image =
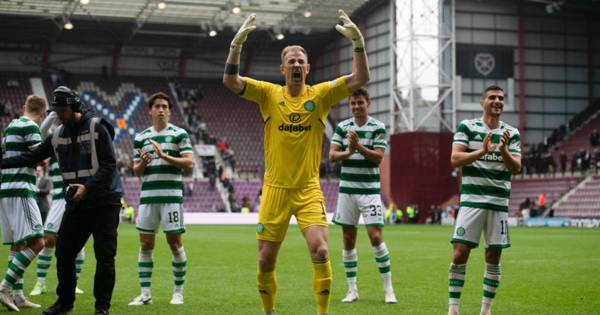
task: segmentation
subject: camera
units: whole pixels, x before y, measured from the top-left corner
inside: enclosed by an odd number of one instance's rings
[[[65,199],[67,201],[72,202],[73,200],[73,198],[77,190],[75,187],[70,186],[66,188]]]

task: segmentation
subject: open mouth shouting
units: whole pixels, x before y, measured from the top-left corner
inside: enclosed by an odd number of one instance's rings
[[[292,80],[295,82],[301,82],[302,78],[302,72],[300,68],[293,68],[292,71]]]

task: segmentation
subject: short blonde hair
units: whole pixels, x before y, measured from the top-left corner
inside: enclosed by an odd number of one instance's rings
[[[39,96],[35,95],[29,95],[26,99],[25,104],[25,108],[27,112],[36,113],[41,113],[46,111],[46,107],[47,107],[45,99]]]
[[[281,55],[281,62],[284,63],[284,59],[287,53],[293,50],[297,50],[301,52],[306,56],[308,62],[308,55],[306,51],[302,46],[296,45],[290,45],[292,46],[287,46],[282,50]]]

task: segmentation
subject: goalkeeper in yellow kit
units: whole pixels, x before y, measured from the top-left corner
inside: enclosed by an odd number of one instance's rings
[[[329,309],[332,274],[327,242],[328,225],[324,200],[319,181],[319,168],[325,122],[332,105],[347,97],[353,92],[367,83],[370,75],[364,45],[364,40],[357,26],[340,10],[341,25],[335,25],[338,31],[353,42],[353,73],[330,81],[311,86],[304,84],[310,68],[306,51],[300,46],[287,46],[282,50],[280,70],[285,79],[285,86],[239,76],[240,52],[248,34],[255,29],[255,15],[251,14],[242,25],[232,41],[223,78],[224,85],[243,98],[258,103],[264,125],[264,148],[265,170],[262,202],[260,206],[257,236],[259,246],[257,280],[258,288],[265,314],[273,314],[277,287],[275,268],[278,252],[286,233],[290,218],[294,214],[305,238],[313,264],[313,290],[319,314],[327,314]]]

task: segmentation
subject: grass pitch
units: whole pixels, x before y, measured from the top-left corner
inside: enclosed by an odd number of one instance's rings
[[[138,235],[133,225],[120,225],[117,261],[117,281],[113,297],[111,314],[261,314],[259,298],[255,286],[256,254],[255,226],[188,226],[183,238],[188,260],[184,305],[176,306],[168,305],[173,285],[170,254],[162,233],[158,237],[154,257],[155,265],[152,285],[154,304],[141,307],[130,307],[126,304],[139,293],[137,273]],[[504,251],[502,262],[502,279],[493,309],[494,314],[600,314],[600,229],[511,228],[512,247]],[[359,232],[358,248],[359,262],[358,280],[360,300],[352,305],[339,302],[346,290],[341,253],[341,232],[338,226],[330,226],[330,250],[334,273],[331,314],[447,314],[447,272],[451,257],[451,246],[449,242],[452,227],[399,225],[386,227],[384,234],[392,259],[393,280],[399,304],[389,305],[383,304],[383,291],[371,248],[363,228]],[[276,307],[279,314],[315,314],[311,281],[311,265],[304,240],[295,226],[291,226],[279,256],[277,272],[279,286]],[[479,314],[482,290],[483,260],[483,248],[473,250],[467,269],[467,277],[461,303],[461,314]],[[86,293],[78,296],[74,314],[93,314],[93,275],[95,268],[91,239],[86,246],[86,260],[79,285]],[[51,293],[31,299],[45,307],[55,301],[54,289],[56,284],[55,263],[54,258],[47,282]],[[35,261],[28,269],[25,280],[25,289],[28,294],[35,281]],[[23,310],[21,314],[41,314],[40,310]],[[1,254],[6,257],[8,248],[4,247]]]

